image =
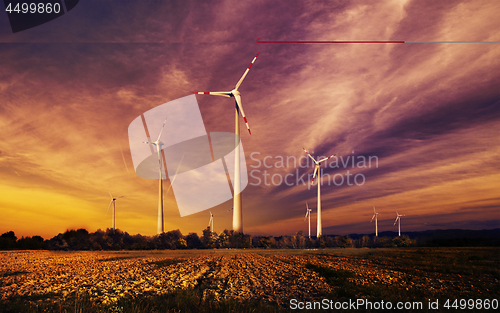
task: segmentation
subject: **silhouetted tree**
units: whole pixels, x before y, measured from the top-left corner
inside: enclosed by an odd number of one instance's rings
[[[275,239],[272,237],[271,236],[267,237],[262,236],[259,240],[258,247],[265,248],[271,248],[273,244],[273,241],[272,243],[271,238]]]
[[[0,249],[4,250],[15,249],[16,247],[16,243],[17,237],[16,237],[14,232],[12,231],[8,231],[0,236]]]
[[[68,250],[69,247],[68,244],[64,238],[62,233],[60,233],[56,236],[55,236],[48,241],[46,245],[47,245],[47,249],[52,250]]]
[[[230,233],[228,230],[224,230],[224,231],[220,233],[217,239],[217,247],[220,248],[228,248],[229,246],[229,239]]]
[[[76,230],[67,230],[63,235],[62,233],[62,238],[67,244],[67,249],[72,250],[88,250],[90,249],[89,240],[89,234],[87,230],[85,229],[80,229]]]
[[[295,238],[296,240],[295,247],[300,249],[304,249],[305,247],[305,237],[303,235],[303,231],[301,230],[296,234]]]
[[[179,242],[178,244],[180,238],[184,239],[180,230],[173,230],[168,232],[157,235],[154,239],[155,244],[157,249],[177,249],[179,244]]]
[[[207,227],[207,228],[203,230],[203,235],[201,239],[201,241],[203,245],[204,248],[215,248],[216,246],[216,240],[214,240],[213,234],[210,229],[210,227]]]
[[[135,250],[142,250],[153,249],[154,247],[152,240],[147,240],[149,239],[148,237],[138,234],[132,236],[133,242],[132,247],[131,245],[130,249]]]
[[[197,233],[189,233],[185,238],[187,244],[187,248],[190,249],[198,249],[202,248],[202,244],[200,239]]]
[[[413,246],[413,243],[411,239],[406,235],[402,235],[402,236],[394,238],[392,242],[394,247],[406,247]]]
[[[26,249],[31,250],[36,250],[43,249],[44,247],[44,239],[40,236],[35,236],[31,237],[23,237],[17,241],[16,246],[17,249],[22,249],[22,250]]]
[[[178,240],[176,242],[176,248],[179,249],[183,249],[187,248],[187,243],[185,239],[183,238],[178,238]]]

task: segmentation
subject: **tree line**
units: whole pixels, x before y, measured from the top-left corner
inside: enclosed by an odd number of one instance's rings
[[[179,230],[173,230],[155,236],[131,235],[118,229],[114,231],[108,228],[104,231],[100,229],[90,234],[86,229],[68,230],[50,239],[45,239],[40,236],[24,237],[18,239],[13,231],[8,231],[0,236],[0,250],[36,250],[40,249],[51,250],[143,250],[166,249],[213,249],[236,248],[261,248],[284,249],[339,248],[361,248],[366,247],[370,248],[383,247],[405,247],[418,245],[418,240],[403,236],[394,238],[386,237],[375,237],[366,235],[356,239],[352,239],[348,236],[324,236],[317,238],[309,238],[300,231],[294,236],[253,236],[226,230],[218,234],[207,229],[203,230],[201,238],[197,233],[190,233],[184,236]]]

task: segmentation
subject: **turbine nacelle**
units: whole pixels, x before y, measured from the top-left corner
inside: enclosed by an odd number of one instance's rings
[[[396,224],[400,219],[400,217],[402,217],[406,215],[399,214],[398,211],[396,211],[397,215],[396,220],[395,218],[394,227]]]
[[[236,84],[234,89],[228,92],[227,91],[217,92],[194,92],[194,94],[204,94],[220,96],[227,97],[231,97],[235,98],[236,105],[236,109],[238,114],[241,112],[242,117],[243,117],[245,124],[250,135],[251,133],[242,105],[241,97],[241,93],[238,90],[239,87],[248,73],[250,69],[254,63],[259,53],[257,53],[257,54],[252,61],[240,79]]]
[[[375,219],[376,219],[378,214],[375,210],[375,208],[373,205],[374,214],[372,218],[371,222]]]
[[[310,215],[310,211],[311,213],[312,209],[309,209],[308,204],[306,201],[306,212],[304,220],[306,220]]]
[[[334,154],[330,156],[317,161],[315,160],[305,148],[303,148],[304,152],[315,162],[315,171],[314,171],[312,183],[314,183],[315,178],[318,171],[320,167],[321,163],[327,160],[336,155],[337,154]],[[321,173],[318,173],[318,177],[319,175]]]

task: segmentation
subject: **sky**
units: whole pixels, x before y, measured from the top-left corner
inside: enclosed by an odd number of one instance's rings
[[[38,235],[48,239],[68,229],[85,228],[91,232],[112,227],[111,213],[105,214],[110,202],[109,192],[122,197],[116,201],[116,227],[131,234],[156,235],[157,222],[158,180],[141,178],[135,172],[128,139],[128,127],[137,116],[164,103],[202,91],[230,91],[258,52],[259,56],[239,89],[252,134],[247,134],[241,119],[241,136],[248,172],[248,185],[243,193],[243,232],[256,235],[291,235],[309,228],[304,218],[306,201],[312,209],[312,234],[316,234],[316,187],[309,184],[314,169],[301,148],[306,148],[316,157],[337,154],[322,169],[322,221],[324,234],[374,233],[373,206],[378,210],[378,231],[398,231],[393,224],[397,210],[402,216],[401,232],[437,229],[491,229],[500,227],[500,43],[310,44],[260,43],[255,41],[337,40],[468,41],[500,41],[500,1],[398,1],[186,1],[90,0],[81,2],[68,13],[50,22],[13,34],[6,15],[0,12],[0,232],[14,231],[18,237]],[[207,132],[234,132],[234,99],[202,95],[196,96]],[[179,229],[183,234],[200,233],[209,223],[209,210],[182,217],[166,178],[164,206],[165,231]],[[212,208],[215,232],[232,228],[232,199]]]

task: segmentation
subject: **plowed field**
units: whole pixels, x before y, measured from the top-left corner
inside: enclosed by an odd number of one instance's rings
[[[29,303],[53,301],[57,302],[76,295],[85,295],[90,301],[104,306],[113,304],[123,298],[137,298],[167,294],[182,289],[192,289],[198,292],[201,300],[209,298],[214,301],[258,299],[287,308],[292,298],[301,301],[318,301],[325,298],[348,299],[370,298],[377,299],[391,298],[428,300],[440,298],[469,299],[499,298],[500,284],[498,249],[415,249],[366,250],[300,250],[278,251],[258,250],[161,251],[82,252],[19,251],[0,252],[0,287],[1,301],[7,303],[13,299],[21,299]]]

